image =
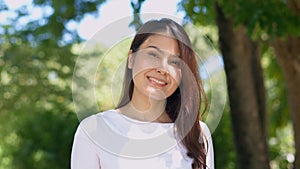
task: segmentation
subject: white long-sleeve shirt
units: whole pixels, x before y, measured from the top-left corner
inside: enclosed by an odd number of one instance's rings
[[[71,169],[142,169],[191,169],[192,159],[186,155],[187,151],[185,147],[174,137],[174,123],[166,123],[144,122],[130,118],[114,110],[109,110],[104,112],[93,115],[83,120],[78,127],[74,139],[71,160]],[[205,136],[208,141],[208,146],[206,143],[207,152],[206,163],[208,169],[214,169],[214,160],[213,147],[211,135],[209,130],[205,123],[201,122],[200,123]]]

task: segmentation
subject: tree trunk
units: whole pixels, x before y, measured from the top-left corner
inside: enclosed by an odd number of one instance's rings
[[[217,23],[219,30],[219,38],[220,48],[223,56],[227,78],[227,80],[231,113],[232,125],[234,133],[235,145],[240,169],[269,169],[269,162],[267,150],[265,127],[265,90],[262,75],[262,71],[260,63],[260,52],[257,44],[251,41],[249,37],[247,36],[245,28],[241,26],[234,28],[232,20],[225,17],[220,6],[216,5],[217,19]]]
[[[294,168],[300,168],[300,37],[288,37],[285,41],[278,39],[272,44],[275,50],[276,56],[280,66],[283,72],[287,88],[289,110],[291,115],[294,131],[295,144],[296,152],[295,157]]]

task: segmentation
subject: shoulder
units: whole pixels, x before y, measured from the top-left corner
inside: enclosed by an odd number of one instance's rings
[[[107,111],[99,112],[97,113],[89,116],[83,119],[80,123],[80,125],[93,124],[97,121],[101,119],[104,119],[111,118],[110,116],[114,113],[111,113],[115,111],[111,110],[105,110]]]
[[[103,143],[103,140],[112,140],[107,138],[115,136],[114,131],[113,133],[111,122],[111,121],[115,120],[113,119],[116,113],[112,113],[115,111],[111,110],[107,110],[107,111],[102,112],[89,116],[82,120],[77,128],[77,130],[75,134],[75,140],[80,140],[86,142],[90,144],[99,146],[100,145],[106,145],[106,142]]]
[[[86,135],[88,133],[92,133],[96,131],[103,126],[103,122],[107,120],[105,119],[111,119],[110,115],[112,111],[113,110],[108,110],[106,111],[100,112],[89,116],[82,120],[79,125],[77,129],[77,135]]]
[[[206,123],[205,123],[201,121],[199,122],[203,133],[206,138],[209,139],[211,138],[211,133]]]
[[[209,169],[214,169],[214,151],[212,138],[211,133],[208,127],[204,122],[200,121],[201,128],[203,132],[204,136],[204,137],[206,140],[204,143],[206,151],[207,151],[207,154],[206,163]]]

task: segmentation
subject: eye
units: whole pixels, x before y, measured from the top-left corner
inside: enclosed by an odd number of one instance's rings
[[[153,52],[148,52],[148,55],[152,57],[158,58],[159,56],[157,53]]]
[[[154,52],[148,52],[148,55],[154,57],[158,57],[158,54]]]
[[[174,60],[170,60],[169,63],[172,65],[179,67],[180,65],[180,60],[176,60],[178,59]]]

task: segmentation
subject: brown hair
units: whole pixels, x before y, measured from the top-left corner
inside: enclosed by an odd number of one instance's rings
[[[180,85],[172,95],[167,98],[166,111],[175,124],[177,134],[182,140],[183,145],[187,148],[187,155],[193,159],[192,169],[202,169],[206,168],[206,156],[207,152],[205,149],[204,141],[206,141],[203,136],[203,132],[200,125],[200,117],[199,111],[203,101],[204,101],[204,105],[203,114],[206,110],[207,106],[207,101],[198,71],[198,66],[195,54],[188,36],[184,29],[181,26],[171,19],[164,18],[159,20],[152,20],[145,23],[138,31],[134,38],[130,48],[132,52],[136,52],[142,43],[150,36],[155,34],[164,33],[168,34],[177,40],[180,52],[180,57],[184,63],[182,66],[182,79]],[[134,85],[132,78],[132,71],[126,64],[125,76],[123,90],[123,94],[119,103],[116,108],[119,108],[124,106],[130,102],[132,96]]]

